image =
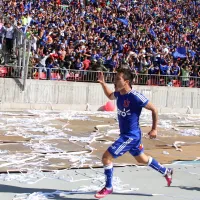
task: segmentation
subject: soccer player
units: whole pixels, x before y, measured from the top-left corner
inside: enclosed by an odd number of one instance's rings
[[[132,89],[133,75],[129,69],[118,69],[115,80],[115,92],[112,91],[106,86],[103,73],[99,73],[98,81],[101,85],[103,89],[106,96],[111,100],[116,99],[117,104],[118,122],[119,120],[120,135],[118,139],[107,149],[103,155],[102,160],[104,167],[104,172],[106,179],[105,187],[100,191],[95,194],[95,198],[102,198],[109,194],[111,194],[113,190],[112,180],[113,176],[113,166],[112,161],[127,152],[134,156],[137,162],[145,164],[149,166],[155,170],[161,173],[165,178],[169,187],[173,179],[172,178],[173,170],[170,168],[166,168],[153,158],[148,156],[144,154],[144,150],[143,146],[141,142],[141,131],[139,125],[139,118],[143,107],[151,111],[152,113],[152,128],[148,134],[151,139],[156,138],[157,133],[157,129],[158,115],[157,110],[153,104],[144,96],[138,92]]]

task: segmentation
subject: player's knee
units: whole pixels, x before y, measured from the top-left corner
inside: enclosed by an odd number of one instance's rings
[[[103,155],[102,159],[102,163],[105,165],[107,165],[111,163],[111,162],[108,156],[104,155]]]
[[[108,165],[112,163],[112,157],[109,152],[106,151],[103,155],[102,159],[102,163],[105,165]]]
[[[102,157],[102,162],[104,165],[108,165],[109,163],[109,159],[106,157]]]

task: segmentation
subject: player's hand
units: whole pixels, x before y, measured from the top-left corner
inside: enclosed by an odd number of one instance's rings
[[[100,84],[104,84],[105,82],[103,72],[99,72],[98,75],[98,80],[97,80]]]
[[[155,139],[157,135],[157,130],[153,129],[148,133],[150,139]]]

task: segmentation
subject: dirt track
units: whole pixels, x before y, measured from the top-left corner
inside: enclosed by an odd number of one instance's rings
[[[40,169],[45,170],[50,170],[68,168],[75,168],[93,166],[101,166],[101,158],[103,153],[112,143],[118,136],[119,132],[115,114],[99,112],[98,113],[68,112],[59,113],[55,112],[48,112],[30,111],[22,113],[1,113],[0,128],[0,140],[1,144],[0,161],[0,171],[3,172],[8,170],[13,171],[26,170],[39,165]],[[158,136],[156,140],[152,140],[148,139],[147,134],[151,128],[150,113],[144,113],[141,118],[141,127],[143,134],[143,143],[147,154],[153,156],[162,163],[171,163],[177,160],[194,160],[200,156],[199,120],[199,116],[195,116],[164,115],[160,115],[159,123]],[[138,164],[128,153],[114,162],[116,166]],[[197,136],[184,136],[181,134],[196,135]],[[176,141],[180,141],[176,146]],[[15,161],[20,159],[20,163]]]

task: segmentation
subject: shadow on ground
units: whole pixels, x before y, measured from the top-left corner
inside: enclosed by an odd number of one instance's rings
[[[193,190],[197,191],[200,191],[200,187],[195,187],[181,186],[169,186],[171,187],[178,188],[186,190],[195,191]]]
[[[53,193],[57,190],[52,189],[36,188],[27,188],[15,186],[0,184],[0,193],[8,193],[21,194],[30,193],[30,194],[38,192],[47,193]],[[96,193],[94,192],[78,192],[75,194],[79,195],[92,195],[92,198],[91,197],[84,197],[84,196],[80,198],[73,198],[73,196],[74,194],[68,194],[65,196],[54,195],[54,197],[50,199],[63,200],[84,200],[88,199],[92,200],[96,199],[93,196]],[[138,193],[133,192],[125,193],[115,193],[114,191],[113,195],[126,195],[143,196],[152,196],[152,194]],[[62,190],[58,190],[61,192],[70,192],[72,191]]]
[[[0,193],[10,193],[21,194],[30,193],[30,194],[38,192],[47,193],[52,193],[56,191],[57,190],[52,189],[36,188],[25,188],[16,186],[6,185],[0,184]],[[96,198],[83,198],[85,197],[81,198],[80,197],[78,198],[73,198],[73,196],[69,198],[68,196],[71,196],[69,195],[65,197],[62,197],[58,195],[56,195],[50,199],[63,200],[84,200],[89,199],[93,200]],[[69,192],[66,190],[60,190],[60,192]],[[88,194],[92,194],[90,193],[85,193]]]

